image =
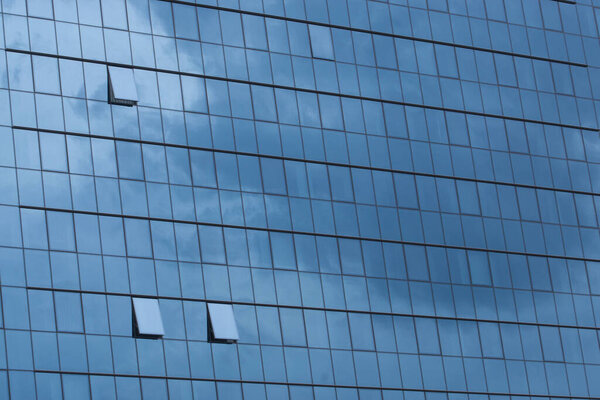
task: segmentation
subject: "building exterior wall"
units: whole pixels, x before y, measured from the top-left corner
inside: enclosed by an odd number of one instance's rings
[[[503,0],[213,0],[1,0],[0,71],[0,399],[400,400],[600,397],[600,57],[600,0]],[[240,339],[236,343],[210,342],[206,303],[232,304]],[[163,337],[135,337],[132,297],[158,300],[164,329]],[[108,77],[108,66],[134,70],[137,105],[109,104],[109,95],[132,83]]]

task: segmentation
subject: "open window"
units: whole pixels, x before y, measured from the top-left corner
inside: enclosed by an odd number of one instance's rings
[[[210,342],[227,343],[236,343],[239,339],[239,335],[232,305],[228,304],[208,303],[208,337]]]
[[[332,60],[334,59],[334,54],[330,27],[321,26],[317,25],[309,25],[310,43],[311,45],[312,55],[314,58],[318,58]]]
[[[108,68],[108,91],[109,103],[119,105],[132,106],[138,103],[138,96],[134,76],[133,69],[110,66]]]
[[[149,338],[155,339],[164,336],[164,329],[160,310],[158,300],[145,298],[132,298],[132,304],[134,317],[133,320],[133,331],[134,337]]]

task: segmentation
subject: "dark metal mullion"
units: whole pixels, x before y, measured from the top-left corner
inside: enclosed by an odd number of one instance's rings
[[[312,89],[294,87],[275,84],[254,82],[249,80],[234,79],[230,78],[193,73],[141,66],[88,59],[77,57],[67,56],[24,50],[8,48],[4,51],[9,52],[61,59],[125,68],[134,69],[193,77],[252,85],[316,94],[328,95],[332,96],[362,100],[420,108],[437,110],[447,112],[455,112],[467,115],[473,115],[540,124],[596,132],[598,129],[576,125],[564,124],[560,123],[494,114],[490,114],[483,112],[462,110],[430,105],[411,103],[403,101],[389,100],[356,95],[336,93]]]
[[[408,313],[400,313],[377,311],[351,310],[343,308],[331,308],[325,307],[285,305],[264,303],[235,301],[181,297],[154,295],[136,294],[117,292],[109,292],[85,290],[55,288],[31,286],[25,286],[24,289],[57,292],[114,296],[144,298],[160,300],[170,300],[235,305],[278,308],[308,310],[313,311],[334,312],[338,312],[396,317],[426,318],[438,320],[461,321],[515,325],[561,328],[581,329],[599,331],[597,327],[573,325],[532,322],[513,321],[463,317],[458,317],[439,316]],[[9,285],[4,285],[4,287],[9,287]]]
[[[584,67],[589,67],[585,64],[562,60],[554,60],[549,58],[523,54],[513,53],[507,51],[497,50],[441,41],[436,40],[403,35],[352,27],[348,26],[331,24],[315,21],[278,15],[274,15],[233,8],[204,4],[200,4],[189,1],[181,0],[160,0],[169,3],[186,5],[198,8],[203,8],[249,15],[292,22],[315,25],[337,29],[383,36],[435,44],[446,45],[467,49],[500,54],[550,62],[555,62],[568,65],[572,65]],[[555,0],[553,1],[575,4],[573,0]]]
[[[79,211],[67,209],[20,205],[18,209],[25,209],[77,214],[81,214],[149,221],[155,221],[193,225],[200,226],[208,226],[224,228],[229,228],[279,233],[307,235],[318,237],[327,237],[339,239],[347,239],[383,243],[390,243],[449,249],[453,249],[469,251],[484,251],[490,253],[508,254],[526,256],[537,256],[551,259],[574,260],[587,262],[592,261],[600,261],[599,259],[571,256],[562,256],[539,253],[532,253],[524,251],[501,250],[475,247],[417,242],[404,240],[382,239],[356,236],[296,231],[289,229],[285,229],[261,227],[252,227],[226,224],[162,218],[130,215],[114,213],[108,213],[92,211]]]
[[[338,237],[357,238],[353,236],[335,235],[310,232],[295,232],[292,230],[285,230],[250,227],[234,225],[211,223],[205,223],[187,220],[181,220],[165,218],[160,218],[133,216],[115,213],[100,213],[88,211],[79,211],[68,209],[55,209],[33,206],[21,206],[21,208],[30,209],[64,211],[73,213],[97,215],[103,215],[121,217],[136,219],[156,220],[161,221],[177,223],[182,223],[211,226],[217,226],[256,230],[277,231],[288,233],[292,233],[307,234],[317,236],[325,236]],[[588,260],[584,257],[579,257],[561,256],[545,254],[539,254],[549,258],[567,259]],[[371,238],[360,238],[362,239],[372,241],[399,243],[410,243],[414,243],[400,240],[381,239]],[[435,247],[445,247],[467,249],[467,246],[445,246],[437,244],[415,243],[414,244],[423,246],[427,245]],[[513,254],[522,254],[527,255],[530,253],[524,252],[520,252],[501,250],[482,249],[491,252]],[[129,141],[138,142],[134,139],[129,139]],[[90,136],[81,134],[81,136]]]
[[[513,183],[457,176],[451,176],[434,173],[400,170],[391,168],[373,167],[335,162],[274,155],[270,154],[251,153],[234,150],[230,150],[170,143],[150,141],[146,140],[81,133],[28,127],[14,125],[10,128],[21,130],[43,132],[96,139],[119,141],[139,144],[144,145],[159,145],[165,147],[181,148],[191,150],[209,151],[215,153],[220,153],[271,159],[306,163],[365,170],[383,172],[409,174],[416,176],[420,176],[478,183],[492,184],[502,186],[507,186],[567,193],[594,196],[600,195],[600,193],[590,191],[572,190],[560,188],[540,186],[520,183]]]
[[[577,4],[576,1],[572,0],[551,0],[556,2],[559,3],[563,3],[573,5]]]
[[[171,376],[146,375],[87,372],[63,371],[36,369],[27,372],[73,375],[93,376],[116,377],[121,377],[142,379],[147,378],[152,379],[171,380],[175,380],[191,382],[195,381],[212,382],[216,383],[220,382],[231,383],[257,383],[265,385],[314,387],[333,388],[364,389],[387,390],[399,392],[433,393],[446,394],[481,395],[486,396],[490,395],[499,396],[516,396],[520,397],[524,396],[533,398],[548,399],[549,397],[561,399],[572,399],[572,396],[564,395],[554,395],[550,396],[546,395],[525,393],[495,392],[468,391],[431,389],[421,389],[373,386],[343,385],[292,382],[270,381],[253,381],[238,379],[240,380],[208,378],[195,378]],[[589,397],[579,396],[578,399],[587,400],[600,400],[600,397],[588,396]]]

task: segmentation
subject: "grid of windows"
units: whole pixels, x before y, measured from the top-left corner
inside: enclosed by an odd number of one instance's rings
[[[0,399],[414,400],[600,398],[600,0],[0,0]]]

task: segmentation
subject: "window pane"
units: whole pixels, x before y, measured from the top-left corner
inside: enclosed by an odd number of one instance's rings
[[[164,331],[163,324],[159,306],[158,300],[154,299],[140,298],[133,298],[133,306],[135,314],[135,321],[138,334],[142,336],[146,335],[149,336],[164,336]]]
[[[230,343],[239,340],[239,335],[233,311],[232,305],[226,304],[208,303],[208,308],[210,320],[210,327],[213,341],[222,341]]]

